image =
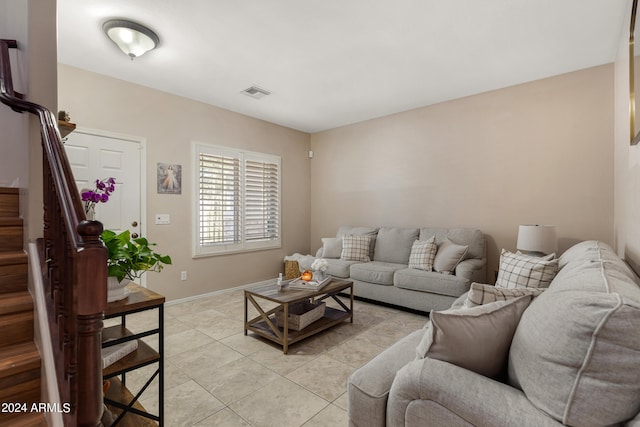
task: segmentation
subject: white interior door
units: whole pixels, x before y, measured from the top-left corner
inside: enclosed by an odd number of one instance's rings
[[[134,234],[143,235],[144,231],[142,198],[143,190],[143,140],[115,135],[104,132],[78,129],[68,135],[65,145],[65,149],[79,190],[88,189],[94,190],[96,179],[115,178],[116,183],[115,190],[111,195],[108,202],[96,204],[95,213],[95,219],[101,221],[105,228],[117,233],[129,229]]]

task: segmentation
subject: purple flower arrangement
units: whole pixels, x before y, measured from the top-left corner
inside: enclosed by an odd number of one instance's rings
[[[115,178],[111,177],[103,180],[96,180],[96,186],[95,190],[91,190],[83,189],[81,192],[81,198],[83,202],[85,202],[84,208],[87,215],[93,217],[95,205],[98,203],[106,203],[109,199],[109,197],[115,189]]]

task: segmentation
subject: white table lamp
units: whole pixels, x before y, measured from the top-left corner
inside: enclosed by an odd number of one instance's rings
[[[558,248],[557,244],[556,227],[553,225],[520,225],[519,228],[517,243],[517,249],[526,253],[533,254],[533,255],[540,254],[545,255],[557,252]]]

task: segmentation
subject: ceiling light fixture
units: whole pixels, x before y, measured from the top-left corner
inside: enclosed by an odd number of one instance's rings
[[[159,43],[159,37],[151,30],[143,25],[132,21],[120,19],[113,19],[105,22],[102,27],[107,36],[132,60],[157,47]]]

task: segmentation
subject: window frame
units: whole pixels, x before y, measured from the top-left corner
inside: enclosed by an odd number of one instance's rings
[[[192,253],[193,258],[248,252],[282,248],[282,161],[280,156],[241,149],[193,141],[192,146],[193,188]],[[200,158],[201,154],[207,154],[218,156],[238,158],[240,163],[239,174],[240,187],[239,194],[239,213],[237,223],[240,239],[235,243],[214,243],[210,245],[202,245],[200,237],[200,204],[201,196],[200,192],[201,174]],[[277,165],[277,237],[273,239],[268,239],[247,241],[246,234],[246,185],[247,177],[246,166],[247,162],[261,162]]]

